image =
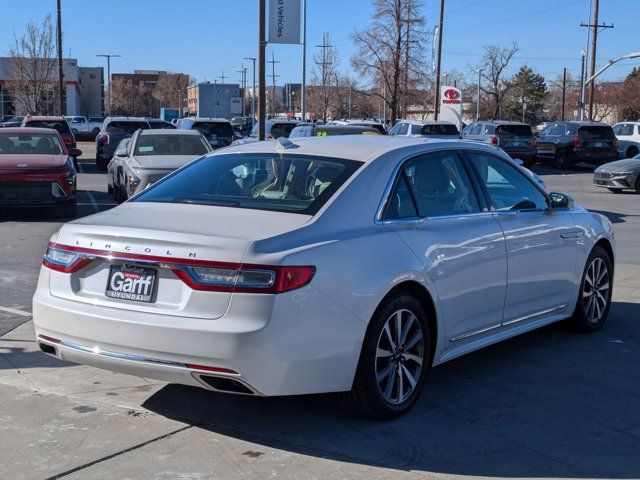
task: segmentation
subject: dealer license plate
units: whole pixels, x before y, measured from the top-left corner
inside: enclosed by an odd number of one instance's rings
[[[152,302],[157,271],[156,269],[148,268],[125,264],[119,264],[110,266],[109,274],[105,294],[108,297],[121,300],[143,302]]]

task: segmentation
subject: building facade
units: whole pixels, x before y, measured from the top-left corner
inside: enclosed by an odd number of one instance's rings
[[[205,82],[190,86],[187,91],[187,99],[189,111],[189,115],[201,117],[213,117],[230,119],[232,117],[242,115],[242,94],[239,84],[226,84]]]
[[[79,83],[78,87],[79,99],[79,114],[86,117],[95,116],[103,116],[104,112],[104,74],[103,67],[79,67]]]

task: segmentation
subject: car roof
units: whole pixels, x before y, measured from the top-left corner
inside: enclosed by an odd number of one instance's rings
[[[24,117],[24,122],[28,122],[33,120],[38,121],[66,121],[65,117],[59,116],[28,116]]]
[[[54,129],[35,127],[8,127],[0,129],[0,133],[18,134],[22,133],[31,134],[57,134],[57,131]]]
[[[487,123],[497,125],[520,125],[531,126],[528,124],[520,121],[504,120],[478,120],[475,122],[482,123]]]
[[[279,141],[263,141],[246,143],[218,150],[213,154],[236,153],[289,153],[346,159],[368,163],[391,151],[423,145],[451,145],[451,147],[472,146],[487,150],[496,150],[498,148],[477,142],[469,142],[465,140],[453,139],[434,139],[419,137],[411,137],[376,135],[355,135],[349,136],[305,137],[286,140],[295,148],[284,148]]]
[[[414,120],[409,119],[405,120],[398,120],[397,124],[398,123],[408,123],[414,125],[454,125],[453,122],[440,120]]]
[[[214,117],[190,117],[188,118],[182,119],[184,120],[196,122],[220,122],[229,123],[229,120],[225,119],[226,118]]]
[[[186,135],[199,136],[202,134],[197,130],[193,130],[171,129],[149,129],[147,130],[140,130],[140,135],[148,136],[151,135]]]
[[[557,123],[570,124],[582,126],[609,126],[608,124],[600,122],[594,121],[585,120],[583,121],[575,120],[571,120],[563,121],[559,120],[551,123]]]
[[[119,116],[116,116],[112,117],[107,117],[103,120],[106,122],[121,121],[131,121],[144,122],[148,122],[148,119],[143,117],[137,117]]]

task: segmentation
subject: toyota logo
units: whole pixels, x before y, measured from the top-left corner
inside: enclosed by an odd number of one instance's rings
[[[444,97],[450,100],[454,100],[459,98],[460,94],[458,90],[454,89],[448,89],[443,92]]]

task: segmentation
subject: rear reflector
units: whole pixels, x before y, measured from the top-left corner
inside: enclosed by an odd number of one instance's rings
[[[215,367],[207,366],[192,364],[186,364],[185,366],[189,369],[204,371],[217,373],[224,374],[239,375],[239,373],[233,370],[224,368]]]
[[[37,337],[41,339],[49,342],[58,344],[61,343],[61,340],[41,334]]]

